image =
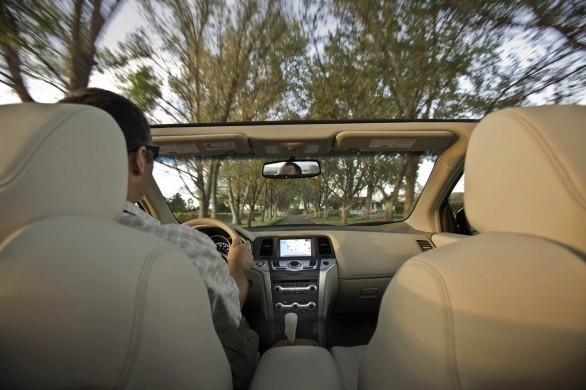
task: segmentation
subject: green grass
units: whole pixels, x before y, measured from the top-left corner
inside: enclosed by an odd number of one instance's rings
[[[354,215],[349,215],[347,218],[347,224],[351,224],[367,222],[386,222],[382,215],[372,216],[367,220],[363,219],[362,216]],[[314,222],[318,224],[342,225],[341,216],[338,215],[332,216],[328,219],[321,217],[313,217],[309,215],[307,217]],[[263,222],[258,215],[255,220],[252,221],[252,227],[258,227],[269,226],[278,221],[282,218],[268,219],[267,217]],[[182,223],[191,219],[197,218],[197,212],[191,213],[175,213],[176,218]],[[231,217],[229,213],[220,213],[217,218],[231,225]],[[246,219],[248,217],[245,215],[242,220],[243,224],[235,225],[247,229]]]
[[[336,216],[332,216],[328,219],[321,217],[307,217],[316,223],[321,224],[342,225],[342,220],[341,216],[337,215]],[[380,216],[372,217],[367,220],[362,218],[362,216],[351,215],[347,217],[347,224],[350,224],[366,222],[385,222],[384,217]]]
[[[198,212],[179,212],[174,214],[175,216],[180,223],[193,219],[198,218]],[[252,227],[256,227],[267,226],[272,224],[280,220],[282,218],[270,219],[266,218],[262,222],[260,216],[257,216],[255,220],[252,221]],[[218,217],[217,219],[229,224],[231,224],[231,213],[218,213]],[[242,219],[243,224],[235,225],[243,228],[247,228],[247,224],[246,222],[247,216],[245,215]]]
[[[261,221],[260,217],[257,217],[257,219],[252,221],[251,225],[253,225],[250,227],[259,227],[272,225],[274,223],[280,220],[282,218],[271,219],[265,218],[264,222],[262,221]],[[248,227],[246,222],[244,221],[243,220],[244,223],[236,226],[238,226],[246,229]]]

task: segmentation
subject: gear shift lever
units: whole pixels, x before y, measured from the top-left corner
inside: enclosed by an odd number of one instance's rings
[[[298,319],[298,317],[296,313],[290,312],[286,314],[285,315],[285,329],[284,333],[288,340],[288,345],[295,345],[295,340],[296,330]]]

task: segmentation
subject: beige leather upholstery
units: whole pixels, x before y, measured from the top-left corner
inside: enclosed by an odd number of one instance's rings
[[[586,121],[586,106],[545,106],[503,110],[487,116],[475,129],[469,144],[465,168],[465,198],[466,214],[472,226],[479,232],[485,231],[529,234],[546,238],[586,253]]]
[[[341,378],[343,382],[344,388],[348,390],[357,388],[358,382],[358,375],[359,369],[364,353],[366,349],[366,345],[357,345],[359,346],[345,347],[333,347],[331,350],[333,356],[340,373]]]
[[[586,268],[583,258],[558,245],[534,236],[488,233],[424,253],[408,261],[391,282],[383,299],[376,331],[365,353],[359,375],[360,389],[396,388],[406,389],[417,388],[451,389],[461,388],[583,388],[586,357]]]
[[[0,118],[1,149],[0,158],[0,213],[2,220],[0,227],[0,237],[5,237],[17,227],[49,216],[67,213],[77,213],[90,214],[112,219],[121,213],[126,196],[127,172],[120,168],[126,165],[124,138],[111,117],[101,110],[71,105],[28,104],[1,105]],[[112,128],[112,135],[108,137],[102,127]]]
[[[336,364],[330,353],[325,348],[310,346],[288,346],[286,347],[278,347],[270,349],[264,353],[258,365],[250,387],[250,390],[327,390],[344,390]]]
[[[454,233],[440,232],[441,233],[436,233],[432,235],[431,240],[435,247],[440,247],[458,242],[464,239],[469,238],[469,236]]]
[[[383,298],[376,331],[365,352],[359,374],[359,389],[376,389],[533,388],[586,388],[586,235],[586,152],[586,107],[558,107],[506,109],[490,115],[479,123],[472,136],[466,160],[466,211],[479,235],[419,254],[405,263],[391,282]]]
[[[227,360],[213,328],[206,289],[200,276],[181,249],[147,234],[119,225],[116,221],[125,201],[127,176],[125,143],[119,128],[105,112],[88,106],[21,104],[0,107],[0,256],[0,388],[182,388],[231,389],[231,378]]]

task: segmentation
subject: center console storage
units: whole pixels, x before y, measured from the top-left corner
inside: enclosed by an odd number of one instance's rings
[[[311,389],[320,390],[343,390],[343,386],[338,368],[332,355],[325,349],[320,347],[299,346],[272,348],[264,353],[258,365],[250,387],[251,390],[270,390],[277,389],[284,390]]]
[[[264,307],[257,311],[263,317],[260,322],[264,323],[259,334],[262,346],[268,348],[280,340],[285,339],[285,329],[284,318],[286,313],[293,312],[298,315],[297,338],[315,340],[325,347],[325,319],[337,293],[338,281],[336,259],[330,239],[325,236],[288,236],[286,237],[260,237],[255,240],[253,253],[254,257],[253,268],[255,279],[262,282],[264,293],[256,300],[264,303]]]

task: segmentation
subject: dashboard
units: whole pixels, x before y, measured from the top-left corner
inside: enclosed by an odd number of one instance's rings
[[[328,343],[326,321],[331,314],[378,312],[381,300],[388,284],[403,263],[416,254],[434,247],[428,237],[420,232],[400,228],[393,231],[382,231],[370,228],[356,229],[325,229],[321,226],[311,230],[305,226],[291,229],[246,230],[238,227],[234,228],[240,237],[251,245],[253,252],[253,266],[247,276],[249,280],[249,294],[243,310],[244,315],[260,336],[262,349],[269,348],[284,337],[284,315],[293,311],[298,317],[297,337],[316,341],[325,347]],[[219,228],[211,227],[197,228],[210,236],[220,252],[227,253],[230,243],[228,235]]]

